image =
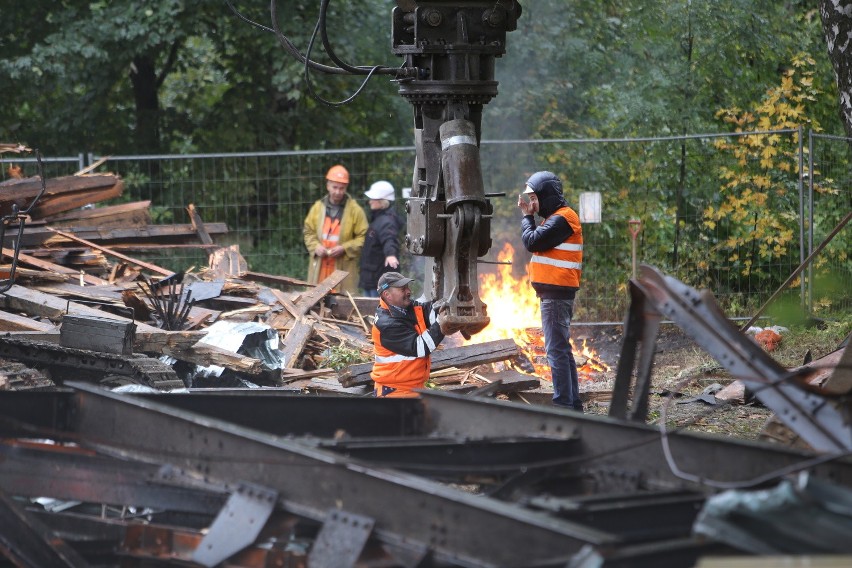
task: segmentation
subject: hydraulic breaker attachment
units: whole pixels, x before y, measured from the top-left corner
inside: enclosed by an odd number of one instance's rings
[[[398,0],[393,12],[393,52],[405,58],[405,67],[417,69],[417,74],[399,81],[399,94],[413,104],[416,154],[411,196],[406,205],[408,216],[406,247],[412,254],[427,257],[432,268],[424,276],[424,296],[434,301],[444,319],[461,327],[465,336],[480,332],[489,322],[486,305],[479,299],[477,259],[487,254],[491,246],[490,221],[493,210],[484,187],[479,151],[482,109],[497,93],[497,83],[494,79],[494,63],[505,51],[506,33],[515,29],[522,9],[517,1],[499,1]]]

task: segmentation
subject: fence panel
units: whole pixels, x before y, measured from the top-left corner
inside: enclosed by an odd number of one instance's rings
[[[483,142],[480,153],[486,192],[506,195],[493,197],[491,261],[511,246],[514,277],[523,281],[529,256],[520,242],[517,196],[530,173],[549,168],[563,177],[568,202],[576,208],[580,191],[600,191],[603,198],[602,223],[584,225],[585,265],[576,318],[581,321],[621,321],[627,306],[627,281],[631,274],[632,239],[627,224],[637,218],[643,225],[636,241],[638,259],[698,288],[710,288],[729,317],[750,316],[798,266],[803,256],[831,230],[833,221],[850,209],[849,141],[815,137],[809,143],[814,183],[808,246],[802,243],[798,130],[772,132],[607,140],[528,140]],[[350,194],[368,209],[363,193],[374,180],[387,179],[398,189],[395,207],[404,212],[400,189],[411,185],[414,147],[393,147],[321,151],[112,157],[102,168],[121,175],[125,181],[124,201],[151,199],[155,223],[190,223],[185,208],[192,202],[205,221],[226,223],[230,233],[217,239],[218,244],[238,244],[252,270],[305,278],[307,258],[302,239],[302,223],[311,204],[325,194],[324,174],[331,165],[341,163],[351,171]],[[848,236],[835,244],[808,282],[814,282],[813,306],[820,310],[849,309]],[[169,251],[153,250],[144,257],[176,270],[206,265],[206,254],[200,249],[178,248]],[[785,294],[784,302],[801,303],[801,288],[794,284]],[[823,282],[845,288],[826,303]],[[416,272],[420,264],[403,252],[403,270]],[[480,264],[480,273],[495,271],[494,265]]]
[[[161,223],[190,223],[185,207],[193,203],[205,222],[225,222],[229,229],[228,235],[216,240],[221,244],[237,244],[253,270],[302,278],[306,275],[307,257],[302,238],[303,221],[311,204],[325,194],[324,176],[330,165],[344,163],[350,172],[350,192],[362,205],[367,200],[362,194],[373,180],[387,179],[398,188],[412,177],[410,171],[404,175],[404,165],[413,164],[413,148],[375,148],[373,149],[300,152],[186,155],[182,156],[112,156],[105,167],[122,176],[125,181],[125,200],[151,200],[154,220]],[[179,249],[146,256],[173,269],[206,265],[206,255],[198,250]]]
[[[640,220],[643,227],[636,240],[638,261],[652,265],[691,285],[711,289],[731,317],[745,317],[773,293],[776,284],[784,281],[800,261],[797,130],[779,132],[638,139],[521,141],[500,144],[498,149],[483,143],[482,152],[486,180],[510,192],[509,206],[495,211],[495,246],[508,239],[516,250],[517,268],[522,271],[528,255],[523,251],[517,231],[516,195],[528,175],[538,169],[552,169],[564,179],[566,197],[575,208],[580,191],[601,191],[603,203],[601,224],[584,224],[584,265],[583,284],[576,316],[583,321],[621,321],[629,300],[625,287],[632,271],[632,240],[629,230],[630,219]],[[772,180],[766,173],[770,166],[755,149],[767,146],[772,135],[771,146],[779,151],[773,169],[782,161],[785,169]],[[503,230],[502,220],[511,229]]]
[[[71,174],[84,168],[84,153],[77,156],[71,157],[42,157],[42,164],[44,168],[46,178],[66,176]],[[14,154],[3,154],[0,160],[0,181],[5,181],[10,178],[9,169],[10,166],[17,166],[21,167],[23,177],[31,177],[38,174],[37,158],[32,157],[18,156]]]
[[[809,253],[819,246],[838,224],[852,209],[852,139],[811,133],[809,149],[809,167],[807,171],[813,174],[808,176],[809,214],[807,221]],[[852,261],[849,256],[852,249],[852,224],[847,224],[815,259],[807,273],[810,285],[808,299],[811,313],[819,317],[827,317],[852,310]]]

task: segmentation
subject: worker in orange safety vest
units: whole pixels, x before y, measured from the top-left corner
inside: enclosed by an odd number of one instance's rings
[[[539,171],[527,180],[523,193],[519,196],[518,205],[523,215],[521,223],[521,238],[526,249],[532,253],[529,269],[529,280],[539,299],[543,334],[545,339],[545,349],[552,376],[554,405],[583,412],[578,373],[570,342],[570,325],[573,315],[575,295],[579,288],[583,264],[583,236],[579,216],[568,205],[563,195],[562,181],[550,171]],[[544,220],[536,227],[534,216],[535,212]]]
[[[363,208],[346,193],[350,179],[348,170],[343,165],[335,165],[329,169],[326,175],[326,187],[327,195],[313,204],[304,221],[303,230],[304,243],[310,256],[307,281],[314,284],[322,281],[336,270],[343,270],[350,273],[335,290],[357,295],[360,256],[369,224]]]
[[[376,397],[398,398],[419,396],[413,391],[424,387],[431,371],[431,355],[445,336],[459,331],[459,327],[447,323],[434,310],[431,302],[420,303],[412,300],[409,284],[413,281],[397,272],[387,272],[381,276],[378,283],[379,303],[372,332],[375,354],[374,364],[371,376],[375,384]]]

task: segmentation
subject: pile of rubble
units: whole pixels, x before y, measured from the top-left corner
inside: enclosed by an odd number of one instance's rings
[[[251,272],[237,247],[216,244],[227,240],[227,227],[220,223],[205,223],[191,203],[187,208],[190,225],[152,225],[148,201],[84,209],[79,207],[122,195],[123,181],[113,174],[82,174],[43,181],[40,177],[13,179],[0,183],[0,210],[5,214],[2,275],[5,291],[0,298],[0,388],[21,390],[83,379],[114,387],[136,383],[158,389],[263,387],[360,395],[371,392],[370,363],[341,366],[333,354],[344,351],[349,362],[368,361],[372,355],[369,330],[377,300],[333,293],[346,274],[339,270],[317,285],[289,277]],[[490,363],[515,359],[521,354],[512,339],[446,349],[434,354],[432,385],[458,392],[510,393],[539,387],[539,378],[515,371],[492,371]],[[196,272],[175,272],[128,255],[134,251],[174,247],[199,247],[209,251],[208,267]]]

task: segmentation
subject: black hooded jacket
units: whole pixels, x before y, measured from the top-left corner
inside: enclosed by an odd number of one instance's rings
[[[385,266],[385,258],[390,255],[399,258],[400,246],[400,231],[404,223],[399,214],[391,207],[371,211],[371,219],[365,239],[360,260],[360,275],[359,286],[366,290],[376,290],[379,278],[382,274],[397,269]]]
[[[544,171],[531,175],[526,185],[532,188],[539,202],[539,209],[538,213],[545,221],[537,227],[533,215],[524,216],[521,222],[522,236],[522,241],[526,249],[531,252],[541,252],[549,250],[563,243],[574,231],[566,220],[561,215],[553,215],[557,210],[568,205],[563,195],[563,189],[561,181],[554,173]],[[573,299],[578,288],[557,286],[537,283],[532,283],[539,298],[552,299]]]

